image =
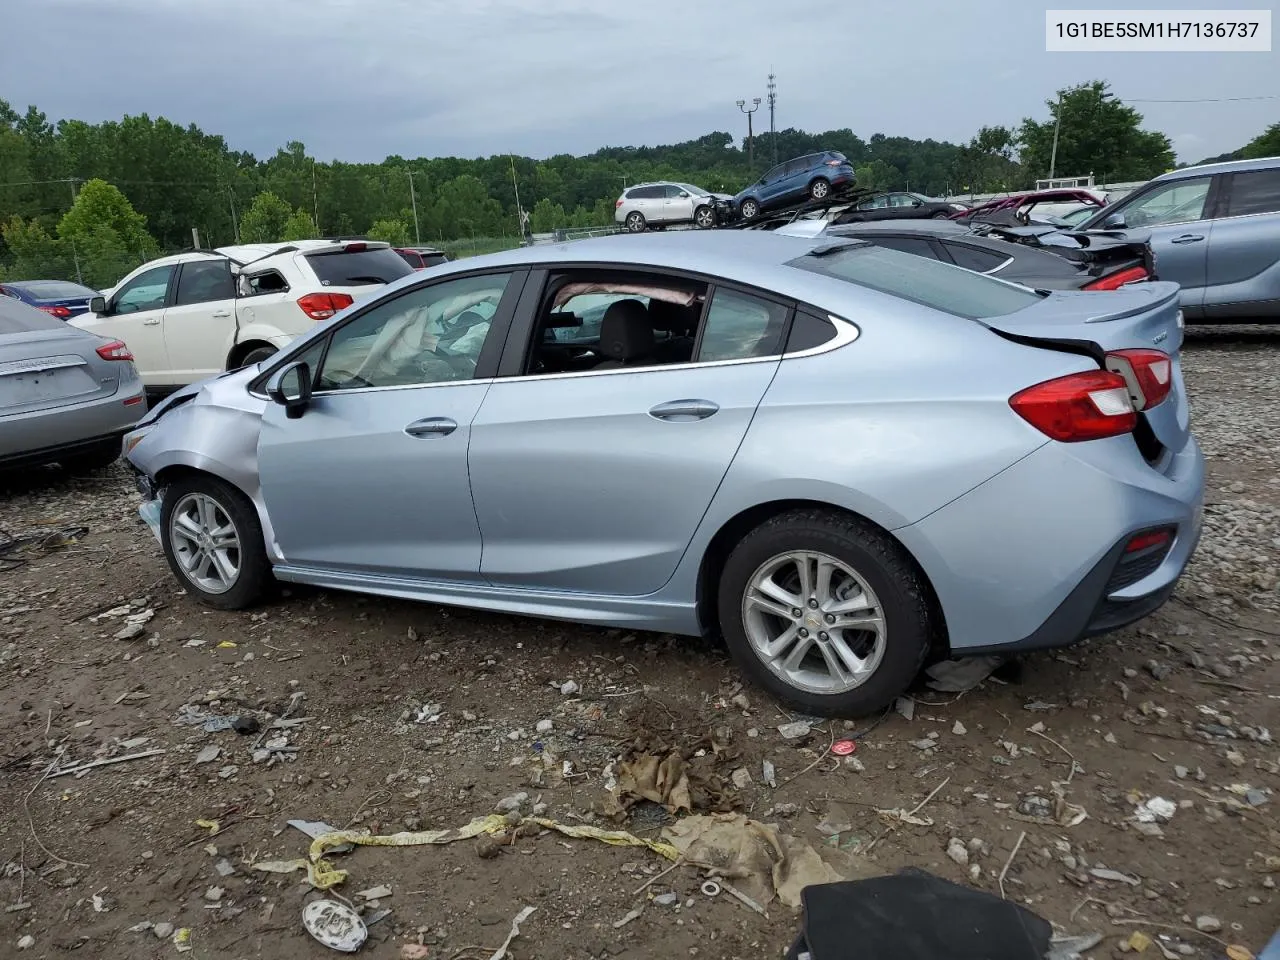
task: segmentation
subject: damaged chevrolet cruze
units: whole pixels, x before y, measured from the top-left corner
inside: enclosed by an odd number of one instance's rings
[[[1144,282],[1104,294],[1033,290],[856,240],[718,232],[613,237],[532,247],[456,262],[402,280],[331,318],[267,361],[187,388],[160,404],[124,442],[145,500],[141,508],[181,585],[201,602],[239,610],[262,600],[276,580],[596,625],[722,637],[744,671],[782,701],[812,714],[853,716],[882,709],[909,685],[927,658],[1047,649],[1120,628],[1168,600],[1199,539],[1205,464],[1191,432],[1179,355],[1184,330],[1174,284]]]

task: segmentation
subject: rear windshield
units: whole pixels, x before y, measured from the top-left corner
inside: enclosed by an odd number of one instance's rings
[[[306,260],[323,286],[352,286],[387,283],[413,273],[413,269],[392,248],[377,248],[360,251],[337,251],[305,255]]]
[[[30,294],[33,298],[42,300],[53,299],[90,298],[98,295],[96,291],[77,284],[65,281],[28,281],[11,285]]]
[[[1035,292],[934,260],[862,242],[831,248],[818,247],[818,251],[789,261],[791,266],[849,282],[960,317],[978,320],[1015,313],[1039,301],[1042,297]]]
[[[0,297],[0,335],[45,330],[66,329],[67,325],[64,321],[33,307],[12,299]]]

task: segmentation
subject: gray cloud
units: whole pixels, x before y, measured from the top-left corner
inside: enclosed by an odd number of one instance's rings
[[[671,143],[718,129],[746,133],[735,99],[763,96],[770,66],[778,73],[778,124],[812,130],[849,127],[865,138],[876,132],[964,142],[983,124],[1015,124],[1025,116],[1046,116],[1045,102],[1063,85],[1104,77],[1121,98],[1168,100],[1277,94],[1278,54],[1049,54],[1044,51],[1044,14],[1045,0],[866,0],[850,5],[790,5],[771,0],[648,0],[647,5],[592,0],[7,0],[3,94],[21,108],[33,102],[52,117],[96,121],[145,112],[224,135],[232,147],[264,156],[295,138],[321,159],[378,160],[385,156],[583,153],[607,145]],[[1181,159],[1191,161],[1240,146],[1275,119],[1280,100],[1229,103],[1137,104],[1151,126],[1173,137]],[[755,117],[767,129],[764,108]]]

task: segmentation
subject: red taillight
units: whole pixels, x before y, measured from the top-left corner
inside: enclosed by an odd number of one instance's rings
[[[115,340],[97,347],[96,352],[103,360],[126,361],[133,361],[135,358],[123,341]]]
[[[359,252],[363,252],[367,250],[367,244],[360,242],[353,242],[344,245],[344,252],[350,253]]]
[[[38,307],[41,311],[60,319],[68,319],[71,315],[71,311],[65,306],[47,306],[43,307]]]
[[[1106,291],[1115,290],[1128,283],[1146,280],[1149,272],[1143,267],[1137,266],[1125,269],[1099,279],[1087,285],[1082,289],[1092,291]]]
[[[615,208],[621,207],[624,202],[624,198],[619,198],[615,203]]]
[[[1135,553],[1167,544],[1172,536],[1172,531],[1168,529],[1160,529],[1142,532],[1131,537],[1124,549],[1124,553]]]
[[[300,308],[312,319],[318,321],[329,319],[339,311],[350,305],[354,302],[350,295],[341,293],[312,293],[299,298],[297,302]]]
[[[1063,442],[1078,442],[1120,435],[1133,431],[1137,418],[1124,378],[1115,372],[1099,370],[1073,374],[1041,383],[1023,390],[1011,397],[1009,402],[1014,411],[1033,426],[1051,438]]]
[[[124,400],[122,405],[129,406],[136,405],[142,403],[143,399],[143,395],[139,395]]]
[[[832,159],[825,162],[825,165],[833,167],[837,167],[842,165],[843,161]]]
[[[1106,369],[1124,378],[1134,409],[1140,411],[1154,407],[1166,399],[1171,389],[1172,362],[1170,357],[1162,351],[1144,348],[1111,351],[1106,357]]]

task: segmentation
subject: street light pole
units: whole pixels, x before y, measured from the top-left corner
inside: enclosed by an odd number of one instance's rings
[[[1061,123],[1062,107],[1062,96],[1060,92],[1055,113],[1055,127],[1051,155],[1051,165],[1049,175],[1050,180],[1055,179],[1056,169],[1056,157],[1058,146]]]
[[[775,110],[777,98],[775,76],[772,70],[768,76],[768,101],[770,121],[770,139],[772,154],[772,162],[776,165],[778,161],[777,156],[777,147],[775,123]]]
[[[754,170],[754,155],[753,132],[752,115],[759,107],[761,102],[761,98],[754,98],[752,102],[753,106],[749,109],[746,108],[746,101],[742,100],[736,101],[737,106],[742,112],[746,114],[748,121],[748,136],[747,140],[749,157],[749,168]]]

